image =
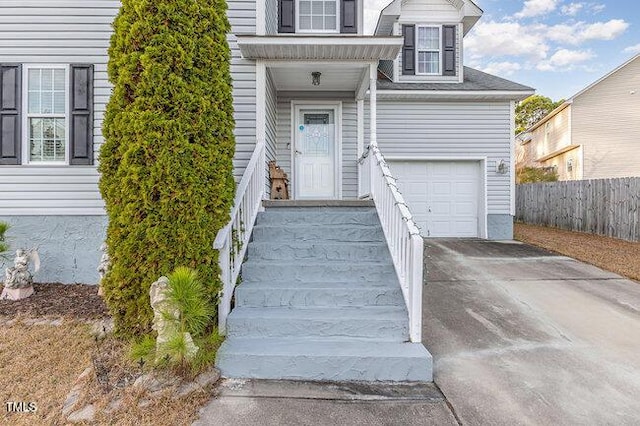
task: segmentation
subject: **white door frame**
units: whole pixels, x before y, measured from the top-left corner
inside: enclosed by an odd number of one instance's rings
[[[305,109],[334,110],[335,126],[335,146],[334,153],[335,171],[336,175],[334,181],[334,199],[342,200],[342,101],[303,100],[291,100],[291,142],[290,146],[291,166],[291,179],[293,191],[292,190],[293,199],[299,199],[300,195],[297,190],[296,177],[296,125],[300,110]]]
[[[401,156],[386,156],[385,159],[390,162],[393,161],[416,161],[435,162],[439,161],[450,162],[460,161],[473,162],[479,162],[479,168],[480,178],[478,200],[478,232],[479,238],[488,239],[488,222],[487,218],[488,210],[488,198],[487,167],[488,161],[487,157],[448,157],[426,156],[418,155],[413,157]],[[393,173],[393,169],[390,171]]]

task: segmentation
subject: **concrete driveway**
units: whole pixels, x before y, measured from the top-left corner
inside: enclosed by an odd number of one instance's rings
[[[468,240],[426,240],[427,285],[424,290],[423,339],[435,360],[435,380],[451,405],[459,421],[466,425],[563,425],[640,424],[640,284],[583,263],[521,244]]]

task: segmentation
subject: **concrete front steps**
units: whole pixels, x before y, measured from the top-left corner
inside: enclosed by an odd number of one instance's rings
[[[236,305],[227,320],[227,338],[218,352],[217,364],[225,377],[238,378],[319,380],[340,381],[432,381],[432,358],[422,344],[408,342],[408,314],[375,209],[369,202],[333,202],[329,203],[269,202],[265,212],[259,214],[242,273],[242,282],[235,290]]]

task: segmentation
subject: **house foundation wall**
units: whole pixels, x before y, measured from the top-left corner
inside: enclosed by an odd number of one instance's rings
[[[7,260],[0,259],[0,264],[2,268],[0,280],[4,280],[4,271],[7,266],[12,264],[15,250],[21,248],[37,248],[41,262],[41,269],[33,275],[36,282],[54,282],[68,284],[76,283],[91,284],[97,284],[99,276],[96,270],[102,254],[100,247],[106,237],[107,216],[0,216],[0,221],[9,223],[11,227],[6,234],[10,249]]]
[[[487,217],[487,238],[490,240],[513,240],[513,216],[504,214],[489,214]]]

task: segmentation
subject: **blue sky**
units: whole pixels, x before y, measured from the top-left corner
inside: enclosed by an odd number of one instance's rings
[[[505,0],[476,0],[477,5],[484,10],[484,15],[465,39],[465,65],[469,66],[534,87],[538,93],[554,99],[568,98],[640,52],[640,3],[636,0]],[[390,0],[365,0],[365,31],[372,32],[380,9],[388,4]]]

